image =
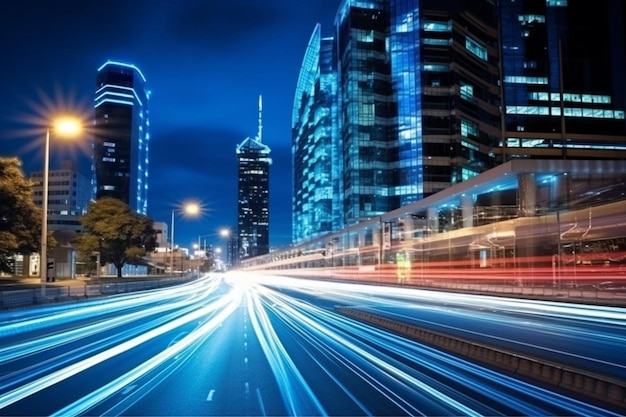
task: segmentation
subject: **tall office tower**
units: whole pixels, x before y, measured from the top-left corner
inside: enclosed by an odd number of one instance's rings
[[[292,118],[293,196],[292,225],[293,223],[292,240],[297,242],[342,228],[341,203],[341,155],[338,145],[336,124],[332,121],[337,119],[336,93],[337,83],[333,38],[321,38],[321,25],[317,24],[313,32],[302,65],[296,90]]]
[[[325,100],[302,100],[297,88],[294,112],[299,118],[293,125],[293,144],[305,143],[311,137],[309,154],[314,156],[337,149],[339,153],[339,170],[330,172],[334,176],[341,172],[341,180],[331,180],[339,187],[340,208],[336,211],[337,201],[333,199],[333,213],[341,212],[343,226],[377,216],[428,196],[481,173],[495,165],[492,148],[497,145],[500,133],[497,17],[495,4],[487,0],[470,1],[412,0],[344,0],[339,7],[334,26],[333,60],[336,91],[330,89],[337,117],[331,117],[330,137],[333,144],[324,149],[324,141],[316,141],[326,129],[317,127],[318,115],[334,111]],[[311,58],[317,43],[315,31],[308,48],[299,82],[311,77],[315,60]],[[304,147],[293,146],[295,187],[306,173],[299,161],[305,159]],[[317,202],[306,201],[304,193],[294,194],[294,219],[302,212],[313,210]],[[315,235],[316,231],[298,230],[294,221],[294,238],[305,239]],[[307,85],[322,85],[322,65],[318,63],[318,76]],[[317,97],[323,97],[328,91],[309,90]],[[301,127],[308,116],[307,129]]]
[[[269,253],[269,167],[272,161],[269,155],[271,150],[268,146],[262,143],[262,97],[259,96],[259,120],[258,132],[255,138],[248,137],[236,147],[238,162],[238,226],[237,230],[238,240],[237,244],[239,252],[238,260]]]
[[[623,0],[578,1],[556,0],[500,0],[501,26],[503,97],[505,108],[503,119],[503,140],[500,147],[495,150],[502,161],[519,158],[549,159],[624,159],[626,155],[626,124],[625,120],[626,98],[626,63]]]
[[[118,62],[109,61],[98,69],[95,99],[94,148],[93,166],[94,172],[94,193],[96,198],[108,196],[122,200],[138,213],[147,215],[149,137],[149,118],[148,107],[149,93],[146,89],[146,79],[136,66]]]

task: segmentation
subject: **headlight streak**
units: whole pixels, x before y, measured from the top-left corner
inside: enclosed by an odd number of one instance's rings
[[[68,304],[58,309],[49,310],[41,309],[40,314],[34,317],[28,313],[26,318],[19,318],[19,315],[13,312],[0,314],[0,338],[42,329],[56,325],[60,323],[65,324],[82,319],[88,316],[92,317],[99,314],[107,314],[113,310],[118,311],[125,308],[132,309],[153,303],[163,303],[174,298],[181,297],[197,296],[197,291],[203,287],[196,281],[193,286],[182,288],[175,287],[163,289],[159,292],[147,292],[142,295],[137,293],[118,295],[111,297]]]
[[[503,404],[516,404],[516,413],[528,415],[535,415],[546,414],[541,410],[528,408],[520,409],[521,404],[519,394],[532,398],[540,398],[547,403],[557,405],[571,415],[616,415],[600,408],[585,403],[574,398],[567,397],[497,372],[457,357],[385,332],[381,332],[379,329],[361,323],[352,330],[360,337],[367,340],[380,339],[379,345],[399,356],[408,357],[412,361],[426,367],[433,367],[433,361],[443,362],[453,368],[457,368],[466,373],[466,376],[445,367],[437,367],[437,371],[453,380],[462,381],[464,385],[480,394],[485,392],[485,388],[476,382],[476,375],[489,382],[497,382],[505,391],[513,391],[512,395],[489,391],[490,398],[496,398]]]
[[[551,305],[543,302],[475,296],[409,289],[283,278],[247,276],[225,281],[232,287],[225,292],[220,275],[201,282],[149,292],[120,295],[63,306],[48,306],[36,314],[8,311],[9,322],[0,319],[0,364],[39,354],[48,358],[35,365],[2,375],[2,365],[0,369],[0,410],[22,400],[33,401],[41,397],[27,398],[65,380],[63,388],[74,381],[71,377],[159,337],[150,347],[162,350],[140,363],[136,360],[98,384],[98,388],[81,398],[68,399],[53,416],[88,414],[120,415],[142,400],[158,385],[178,370],[234,311],[246,311],[260,345],[274,376],[287,412],[292,415],[324,415],[333,406],[315,390],[321,386],[308,379],[311,364],[329,377],[329,388],[339,387],[341,399],[348,399],[366,415],[377,415],[381,405],[359,393],[359,389],[385,398],[382,404],[393,405],[408,415],[448,415],[513,414],[536,415],[559,414],[618,416],[611,412],[533,385],[341,315],[332,311],[332,305],[353,305],[385,315],[406,314],[406,321],[416,320],[407,310],[437,310],[435,303],[441,302],[451,306],[455,314],[498,322],[497,314],[512,313],[529,317],[529,325],[546,326],[546,319],[558,318],[550,329],[563,328],[576,340],[591,333],[584,331],[585,325],[615,326],[618,321],[620,328],[603,336],[603,343],[613,342],[617,348],[625,341],[619,335],[625,314],[623,309],[584,307],[583,319],[579,320],[577,305]],[[11,345],[1,344],[4,329],[4,336],[33,332],[32,339]],[[71,350],[81,338],[96,337],[100,339]],[[298,298],[301,293],[320,299],[312,304]],[[49,329],[58,330],[55,325],[65,333],[41,336]],[[5,394],[1,392],[23,383],[24,385]],[[54,321],[53,315],[63,316],[64,320]],[[115,332],[117,327],[133,328]],[[532,316],[539,316],[538,322],[531,321]],[[561,324],[567,318],[573,325]],[[11,365],[17,369],[21,361]]]
[[[592,341],[602,338],[619,349],[626,342],[626,338],[620,328],[626,325],[626,311],[622,308],[552,302],[533,300],[516,299],[421,290],[417,289],[368,285],[359,285],[334,282],[322,282],[284,277],[265,276],[259,280],[269,286],[282,286],[286,288],[292,287],[295,291],[304,291],[309,292],[314,288],[324,298],[338,300],[341,304],[346,305],[345,299],[342,303],[341,298],[346,292],[351,291],[350,300],[355,300],[358,294],[363,294],[361,299],[363,304],[370,307],[374,305],[396,307],[407,309],[426,308],[436,302],[463,308],[473,308],[472,314],[477,315],[476,309],[487,310],[500,314],[522,314],[530,318],[547,319],[565,319],[582,328],[585,323],[596,326],[619,326],[605,331],[594,332],[578,330],[573,326],[568,327],[567,335],[573,338],[583,334],[587,340]],[[615,359],[608,361],[561,350],[542,347],[544,351],[564,355],[576,361],[590,361],[614,368],[614,373],[619,373],[626,369],[626,363]],[[536,346],[527,344],[528,347],[540,348]],[[456,314],[463,314],[460,309]],[[386,297],[392,297],[391,301]],[[324,290],[327,295],[323,295]],[[552,330],[557,328],[552,326]]]
[[[425,413],[417,408],[397,392],[397,387],[392,388],[383,382],[394,378],[389,375],[379,371],[373,370],[384,378],[378,378],[373,374],[349,358],[353,354],[349,350],[340,345],[333,348],[331,343],[326,343],[322,340],[310,335],[305,331],[293,329],[310,345],[326,358],[335,366],[341,366],[355,374],[359,378],[366,384],[386,398],[401,410],[408,415],[425,415]],[[310,359],[316,363],[324,372],[354,403],[361,410],[363,415],[376,415],[373,411],[356,396],[327,365],[324,365],[306,344],[301,343],[300,345],[308,354]],[[422,407],[426,401],[434,408],[439,406],[435,401],[425,396],[419,401]],[[394,382],[405,389],[414,392],[412,387],[402,381],[396,380]],[[436,413],[444,416],[443,411]]]
[[[38,339],[26,341],[21,343],[0,348],[0,363],[5,363],[15,358],[22,357],[47,349],[87,337],[131,322],[137,319],[169,310],[177,309],[195,303],[195,298],[203,296],[194,293],[194,298],[190,298],[172,303],[155,305],[144,310],[129,313],[79,328],[64,331],[63,333],[53,334]],[[83,318],[89,313],[82,311]],[[115,308],[114,305],[109,308]]]
[[[585,321],[626,327],[626,311],[622,308],[596,305],[569,303],[477,295],[460,293],[391,286],[382,286],[302,279],[270,275],[264,275],[259,278],[259,282],[271,286],[293,287],[296,291],[311,290],[330,295],[346,293],[353,296],[360,294],[371,302],[373,297],[377,302],[390,303],[389,296],[401,302],[407,301],[414,304],[418,301],[435,302],[485,308],[543,316],[570,318],[580,321]]]
[[[344,352],[343,363],[356,363],[349,360],[347,355],[363,364],[359,366],[355,365],[359,372],[352,371],[359,377],[375,387],[384,395],[401,408],[406,409],[401,403],[411,405],[411,401],[398,397],[388,385],[371,376],[364,366],[370,367],[373,371],[377,369],[379,374],[406,386],[423,391],[447,406],[448,411],[453,410],[452,415],[480,416],[480,413],[468,407],[393,365],[393,364],[380,359],[364,348],[363,344],[358,344],[321,324],[319,320],[322,315],[328,317],[325,311],[294,300],[275,293],[272,301],[281,307],[271,309],[278,314],[292,327],[297,327],[309,329],[309,333],[315,333],[310,338],[328,344],[330,352]],[[311,320],[309,316],[313,309],[316,320]],[[299,308],[292,307],[289,303],[297,304]],[[301,311],[306,309],[310,310],[306,315]],[[331,324],[326,319],[325,324]],[[345,333],[345,327],[340,333]],[[267,290],[264,295],[269,296]],[[337,326],[336,320],[333,327]]]
[[[0,377],[0,381],[9,380],[0,386],[0,391],[8,390],[12,386],[17,386],[40,375],[52,372],[56,369],[60,369],[70,363],[75,362],[81,358],[88,357],[110,346],[116,345],[143,332],[159,326],[186,314],[190,311],[195,310],[198,306],[193,305],[180,308],[163,317],[142,324],[129,330],[101,339],[71,351],[67,351],[59,355],[51,357],[32,366]],[[94,325],[100,331],[106,331],[116,327],[147,316],[171,309],[164,305],[161,309],[134,313],[134,317],[124,316]],[[78,340],[90,336],[91,333],[96,334],[96,332],[88,332],[81,334],[82,329],[76,329],[77,337],[73,339]],[[72,340],[66,340],[56,345],[67,344]],[[45,349],[34,349],[34,352],[39,352]],[[124,320],[128,317],[132,320]],[[30,354],[25,352],[23,356]]]
[[[383,315],[405,323],[427,323],[435,327],[448,329],[453,334],[460,333],[465,334],[469,334],[483,338],[507,342],[520,346],[546,352],[555,353],[562,356],[593,363],[612,366],[626,371],[626,365],[572,353],[564,350],[550,348],[545,346],[524,342],[523,340],[501,337],[490,334],[433,322],[384,310],[379,310],[375,308],[370,308],[366,310],[379,315]],[[594,336],[593,334],[578,332],[578,334],[583,334],[592,340]],[[626,335],[619,340],[626,343]],[[502,324],[508,324],[507,319],[502,319]],[[616,337],[611,337],[610,340],[616,340]]]
[[[151,329],[104,351],[99,352],[93,356],[85,359],[46,375],[36,380],[30,382],[0,396],[0,409],[4,408],[12,404],[53,385],[69,378],[81,372],[140,345],[156,337],[166,333],[178,327],[200,318],[228,304],[229,300],[225,298],[221,299],[202,308],[193,310],[186,315],[163,324],[159,327]]]
[[[519,393],[531,398],[540,398],[548,404],[554,404],[571,414],[580,415],[616,415],[602,409],[571,398],[554,393],[506,376],[458,358],[386,333],[374,328],[343,318],[338,319],[336,315],[265,289],[262,294],[268,299],[267,305],[276,305],[281,308],[271,308],[282,320],[300,333],[312,332],[325,334],[326,338],[303,335],[306,339],[334,340],[339,346],[331,346],[328,350],[334,357],[343,345],[345,352],[359,352],[350,343],[330,331],[334,328],[340,328],[343,334],[347,330],[368,341],[374,341],[386,350],[392,351],[397,355],[404,357],[411,353],[410,360],[427,367],[433,367],[433,360],[445,362],[452,369],[459,368],[470,375],[463,376],[444,367],[437,366],[438,372],[457,380],[461,378],[463,384],[482,394],[490,391],[476,377],[500,384],[502,388],[502,393],[489,392],[490,397],[505,405],[515,404],[515,412],[528,415],[546,414],[540,408],[524,405],[519,400]],[[431,360],[422,359],[426,356],[433,358]],[[377,352],[379,358],[382,352]],[[512,394],[505,393],[512,390]]]
[[[78,415],[82,414],[144,376],[148,376],[150,372],[156,371],[169,360],[175,358],[182,353],[190,354],[199,347],[199,343],[211,335],[239,306],[242,300],[242,295],[240,291],[231,291],[231,292],[212,303],[184,317],[188,321],[197,319],[213,312],[218,312],[202,324],[198,328],[181,338],[157,355],[86,396],[51,415],[62,417],[69,415]],[[103,413],[103,415],[118,415],[138,401],[149,392],[157,386],[157,384],[178,368],[184,361],[175,361],[150,378],[142,387],[130,396],[123,399]]]
[[[277,336],[255,292],[247,286],[246,297],[250,321],[275,376],[284,403],[289,415],[295,416],[316,415],[327,415],[323,407],[293,362],[288,353]]]

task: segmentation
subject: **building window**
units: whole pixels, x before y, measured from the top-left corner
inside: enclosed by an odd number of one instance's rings
[[[549,7],[567,7],[568,3],[568,0],[546,0],[546,5]]]
[[[429,32],[451,32],[452,28],[451,24],[452,23],[448,22],[425,21],[422,26],[424,31]]]
[[[468,120],[462,119],[461,122],[461,136],[466,137],[471,137],[469,136],[478,137],[479,135],[478,127],[475,124]]]
[[[461,98],[469,101],[473,101],[473,86],[468,84],[461,82],[460,89],[460,94]]]
[[[470,38],[471,37],[466,37],[466,41],[465,46],[467,50],[479,58],[483,60],[487,61],[488,57],[487,51],[486,48],[481,45],[476,41]]]

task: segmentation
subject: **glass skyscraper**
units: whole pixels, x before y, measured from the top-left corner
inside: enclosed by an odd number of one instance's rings
[[[139,69],[133,65],[110,61],[98,68],[95,99],[94,140],[93,150],[94,192],[96,198],[108,196],[122,200],[138,213],[147,215],[147,207],[149,152],[149,114],[148,109],[149,93],[146,89],[146,79]]]
[[[292,120],[293,135],[292,148],[294,175],[293,201],[294,205],[292,222],[293,226],[293,237],[295,241],[304,236],[314,236],[340,228],[342,218],[338,203],[342,200],[336,197],[341,194],[341,164],[337,138],[337,125],[332,122],[337,119],[336,102],[336,77],[333,38],[321,38],[321,27],[318,23],[313,31],[302,66],[296,90]]]
[[[626,155],[626,62],[623,0],[574,1],[570,0],[500,0],[504,114],[503,139],[496,152],[502,161],[524,158],[541,159],[624,159]]]
[[[297,242],[382,214],[423,198],[491,168],[495,162],[492,151],[499,138],[499,108],[497,28],[496,6],[488,1],[377,0],[373,1],[343,0],[337,13],[332,40],[324,42],[316,27],[305,55],[294,103],[293,129],[294,189],[294,219],[293,240]],[[332,162],[332,167],[319,174],[320,155]],[[322,222],[320,214],[331,213],[342,220]],[[330,198],[310,199],[314,192],[326,195],[332,189]],[[322,45],[332,45],[331,52]]]
[[[253,138],[248,137],[236,147],[238,162],[238,224],[237,235],[238,259],[242,259],[262,255],[269,253],[269,167],[272,161],[269,155],[271,150],[268,146],[262,143],[262,98],[259,96],[259,128],[257,136]]]

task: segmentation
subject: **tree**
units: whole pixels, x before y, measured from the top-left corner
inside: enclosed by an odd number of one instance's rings
[[[39,248],[41,231],[41,209],[33,203],[33,183],[24,177],[20,160],[16,158],[10,158],[0,157],[0,271],[13,273],[9,259],[14,255],[19,253],[24,254],[37,252]]]
[[[101,263],[113,263],[117,269],[117,276],[122,278],[122,269],[124,265],[139,262],[148,252],[152,252],[156,246],[156,232],[152,225],[152,220],[145,216],[132,212],[129,206],[122,201],[111,197],[104,197],[91,203],[87,213],[81,217],[81,223],[85,232],[77,241],[77,246],[83,255],[90,255],[94,252],[100,252]]]

